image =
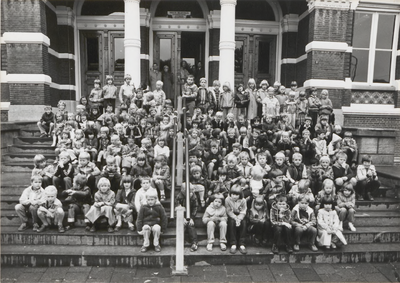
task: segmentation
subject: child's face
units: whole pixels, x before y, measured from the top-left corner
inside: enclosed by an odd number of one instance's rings
[[[219,174],[219,180],[223,182],[224,181],[226,180],[226,175],[225,174],[221,174],[220,176]]]
[[[295,166],[299,166],[301,164],[302,160],[303,159],[299,157],[295,157],[294,159],[293,157],[293,162]]]
[[[284,163],[284,158],[278,157],[275,159],[276,164],[280,166]]]
[[[107,133],[105,132],[101,132],[100,135],[101,138],[106,138],[107,137]]]
[[[46,108],[45,111],[46,114],[50,114],[52,110],[50,109],[52,108]]]
[[[94,88],[99,89],[100,87],[101,86],[97,83],[95,83],[94,86]]]
[[[254,83],[250,83],[249,86],[250,88],[254,88],[255,86],[255,84]]]
[[[39,189],[41,187],[42,183],[43,182],[39,179],[34,179],[31,183],[32,188],[35,190]]]
[[[150,181],[148,180],[142,180],[141,185],[144,190],[146,190],[150,188]]]
[[[57,121],[61,121],[62,119],[62,115],[58,114],[57,116],[56,114],[56,119]]]
[[[94,108],[93,110],[92,108],[92,113],[93,115],[97,115],[98,113],[98,109]]]
[[[56,195],[55,194],[51,195],[52,194],[46,194],[46,200],[51,203],[55,203],[54,202],[56,198]]]
[[[62,155],[59,157],[61,162],[64,164],[66,164],[69,160],[70,159],[66,156]]]
[[[243,92],[243,90],[244,90],[242,86],[241,85],[238,89],[239,92]]]
[[[320,163],[321,167],[326,168],[329,166],[330,162],[327,160],[324,160],[320,161]]]
[[[223,91],[227,92],[229,90],[227,86],[223,86]]]
[[[319,139],[321,140],[325,138],[325,133],[320,133],[318,136]]]
[[[218,208],[222,206],[222,200],[219,198],[217,198],[213,201],[214,207]]]
[[[272,117],[269,116],[265,118],[267,119],[265,120],[267,123],[271,123],[272,121]]]
[[[123,185],[125,189],[130,189],[131,187],[131,182],[124,182]]]
[[[110,185],[106,183],[104,183],[100,185],[99,188],[99,189],[101,193],[105,193],[110,189]]]
[[[246,165],[248,163],[249,159],[246,157],[242,157],[241,159],[241,163],[242,165]]]
[[[299,208],[302,210],[306,210],[308,206],[308,202],[304,200],[303,200],[299,202]]]
[[[210,115],[213,115],[214,112],[213,109],[208,109],[207,113]]]
[[[371,163],[370,161],[363,161],[363,163],[364,167],[368,169],[370,167]]]
[[[194,79],[192,77],[188,77],[187,79],[187,83],[190,85],[194,83]]]
[[[143,159],[138,159],[137,161],[139,166],[144,166],[145,162],[145,160]]]
[[[252,135],[254,139],[257,139],[259,135],[260,134],[256,131],[254,131]]]
[[[260,210],[264,208],[264,206],[265,205],[261,204],[256,203],[254,207],[255,207],[256,210]]]
[[[158,144],[160,147],[164,147],[165,144],[164,140],[160,140],[159,139]]]
[[[283,175],[279,176],[278,176],[274,178],[273,179],[274,183],[279,184],[281,184],[283,181]]]
[[[228,122],[233,122],[234,118],[235,117],[231,115],[227,115],[227,118]]]
[[[346,163],[346,157],[339,157],[337,160],[340,165],[341,163],[341,165]]]
[[[263,84],[262,87],[263,90],[266,90],[267,89],[267,85],[265,84]]]
[[[106,162],[108,169],[112,170],[116,170],[117,166],[115,161],[111,161],[113,162]]]
[[[232,168],[236,166],[236,161],[231,159],[231,161],[230,159],[227,163],[228,167]]]
[[[233,201],[237,201],[238,200],[240,196],[237,194],[231,194],[231,198]]]
[[[327,120],[323,119],[324,120],[320,120],[320,123],[325,126],[327,124]]]
[[[169,122],[169,118],[167,117],[163,117],[163,122],[164,124],[168,124]]]
[[[308,132],[303,132],[302,136],[303,136],[304,139],[309,139],[310,137],[310,133]]]
[[[84,166],[85,166],[89,163],[89,159],[87,158],[81,158],[80,156],[79,161],[79,165]]]
[[[107,84],[111,85],[113,82],[113,80],[109,79],[108,81],[107,79]]]
[[[333,189],[333,187],[329,186],[328,186],[324,188],[325,193],[329,195],[330,194],[332,193]]]
[[[236,155],[237,155],[241,152],[240,149],[235,147],[234,149],[233,147],[233,154]]]
[[[265,165],[267,161],[266,156],[262,156],[264,155],[258,157],[258,161],[260,165]]]
[[[286,201],[282,200],[280,202],[279,200],[276,204],[278,209],[285,209],[287,205]]]
[[[322,99],[326,99],[328,95],[325,93],[321,93],[321,97]]]
[[[42,161],[37,163],[37,167],[40,168],[44,168],[45,167],[47,163],[46,160],[44,160]]]
[[[205,88],[206,86],[206,81],[202,80],[200,83],[201,87]]]
[[[61,109],[61,111],[65,110],[65,105],[64,104],[60,104],[58,107],[60,111]]]
[[[138,92],[136,95],[136,96],[138,99],[142,99],[143,97],[143,96],[142,92]]]
[[[192,163],[196,163],[197,161],[197,156],[189,156],[189,164]]]
[[[332,210],[332,204],[324,204],[324,209],[328,211]]]
[[[119,138],[116,137],[111,139],[111,143],[116,146],[119,145]]]
[[[219,114],[216,115],[216,120],[219,121],[223,118],[223,115]]]
[[[215,154],[218,152],[218,148],[216,147],[212,147],[211,150],[212,153]]]
[[[74,121],[75,119],[74,120],[74,115],[71,113],[69,113],[68,116],[68,121]]]
[[[82,115],[81,118],[82,122],[86,122],[87,120],[87,116],[86,115]]]
[[[241,131],[240,134],[243,138],[244,137],[247,135],[247,132],[245,131]]]
[[[311,121],[310,120],[306,120],[305,123],[306,126],[310,126],[311,125]]]
[[[112,106],[107,106],[106,111],[110,113],[110,112],[114,111],[113,110]]]
[[[151,196],[151,197],[148,196],[146,197],[147,203],[149,206],[154,206],[156,202],[156,198]]]
[[[352,191],[345,189],[347,190],[343,190],[343,195],[347,197],[350,196],[351,192]]]
[[[192,133],[192,137],[195,138],[199,137],[198,136],[198,135],[197,131],[193,131]]]
[[[230,138],[234,138],[235,136],[235,132],[233,132],[229,131],[228,134],[228,135]]]
[[[201,172],[194,172],[193,174],[193,178],[196,179],[200,179],[201,175]]]

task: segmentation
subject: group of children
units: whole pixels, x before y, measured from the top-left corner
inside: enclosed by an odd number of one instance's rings
[[[226,250],[229,243],[231,253],[239,252],[246,254],[246,242],[249,236],[255,245],[266,245],[270,240],[275,254],[283,244],[288,252],[298,251],[301,243],[306,243],[313,252],[318,250],[316,244],[328,249],[347,243],[342,233],[344,225],[355,232],[355,198],[373,200],[373,194],[380,184],[370,156],[363,156],[357,167],[357,145],[350,132],[342,132],[340,125],[334,125],[333,108],[326,89],[320,93],[314,88],[307,98],[304,91],[297,91],[297,85],[294,81],[289,92],[277,82],[270,88],[267,81],[262,81],[258,91],[252,78],[245,89],[240,84],[234,94],[226,82],[221,90],[219,81],[214,81],[213,87],[207,87],[207,80],[202,77],[198,88],[190,75],[183,87],[182,98],[187,113],[186,124],[173,108],[173,102],[166,99],[160,81],[152,93],[146,87],[136,88],[130,84],[131,76],[127,75],[119,93],[120,107],[115,109],[115,102],[105,98],[111,90],[118,92],[111,77],[107,77],[107,87],[101,89],[99,79],[88,98],[83,97],[75,113],[68,113],[63,102],[59,102],[56,114],[49,105],[38,124],[42,136],[52,136],[57,160],[48,166],[43,155],[35,156],[31,184],[23,193],[15,209],[22,221],[19,231],[27,230],[27,213],[32,214],[33,230],[43,232],[52,224],[57,225],[60,233],[73,228],[77,220],[76,215],[83,213],[87,231],[95,232],[101,219],[106,219],[108,232],[119,231],[124,223],[144,237],[142,252],[149,250],[152,234],[154,250],[161,251],[159,237],[167,229],[167,216],[161,202],[169,198],[171,189],[171,160],[176,131],[183,131],[186,136],[185,146],[188,150],[189,185],[183,184],[174,201],[178,205],[186,206],[186,194],[190,193],[190,217],[184,223],[192,251],[199,249],[195,221],[198,210],[204,211],[202,221],[207,227],[207,250],[212,251],[215,240],[215,228],[219,227],[219,243],[221,250]],[[67,220],[65,224],[63,207],[67,212]]]

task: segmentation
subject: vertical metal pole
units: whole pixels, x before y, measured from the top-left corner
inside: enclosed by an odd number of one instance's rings
[[[185,191],[186,189],[186,218],[190,220],[190,196],[189,189],[190,185],[189,174],[190,174],[189,169],[189,157],[188,140],[188,136],[186,128],[187,114],[187,110],[185,106],[183,124],[184,122],[184,129],[183,129],[185,137],[185,159],[186,183],[185,181],[186,186]],[[186,98],[184,101],[186,106]]]
[[[180,95],[178,98],[177,114],[178,116],[177,128],[178,127],[177,132],[178,130],[177,137],[177,162],[176,169],[177,167],[176,174],[176,186],[181,187],[183,179],[183,136],[182,132],[180,132],[181,128],[181,124],[182,106],[182,98]]]
[[[176,264],[174,269],[172,272],[173,275],[187,275],[188,273],[187,269],[184,265],[184,214],[185,208],[179,205],[176,209],[177,218],[176,223]]]
[[[176,145],[177,139],[176,141],[177,127],[177,123],[176,125],[177,119],[175,119],[174,128],[173,146],[172,151],[172,171],[171,169],[172,176],[171,180],[172,184],[171,191],[171,204],[170,202],[171,208],[171,214],[170,218],[174,219],[175,206],[174,208],[175,202],[174,203],[175,198],[176,178],[176,156],[177,154],[176,149]]]

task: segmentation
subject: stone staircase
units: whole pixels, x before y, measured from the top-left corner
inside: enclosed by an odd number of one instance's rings
[[[56,229],[50,229],[42,233],[34,232],[30,230],[18,233],[17,229],[20,223],[14,209],[23,190],[29,185],[30,173],[33,167],[32,159],[35,154],[40,153],[44,154],[50,162],[55,159],[50,138],[40,138],[35,123],[20,124],[19,136],[13,139],[13,144],[8,146],[7,152],[2,154],[1,199],[1,254],[2,266],[123,266],[127,267],[140,266],[170,266],[174,264],[175,258],[175,222],[171,220],[161,240],[162,252],[158,253],[151,251],[144,254],[139,251],[142,244],[142,237],[135,232],[123,229],[116,233],[107,233],[105,229],[100,229],[95,233],[89,233],[84,230],[83,216],[78,220],[77,227],[63,234],[59,234]],[[275,255],[271,252],[270,247],[260,247],[251,245],[248,238],[248,255],[242,255],[238,253],[232,256],[228,251],[220,252],[217,241],[213,252],[206,251],[206,229],[201,220],[203,213],[199,213],[195,221],[199,238],[199,251],[190,253],[189,244],[185,244],[185,264],[192,265],[208,263],[216,265],[223,264],[252,264],[289,262],[294,263],[345,263],[368,262],[397,262],[400,258],[400,203],[395,186],[390,186],[390,179],[381,191],[381,195],[374,201],[357,201],[356,226],[358,231],[352,232],[347,230],[343,233],[350,245],[337,250],[312,252],[305,247],[301,247],[301,251],[289,255],[285,251]],[[168,214],[170,210],[170,202],[166,200],[163,204]]]

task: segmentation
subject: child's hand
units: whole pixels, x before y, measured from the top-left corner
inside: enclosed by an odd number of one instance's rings
[[[236,219],[236,227],[238,227],[242,224],[241,223],[240,219]]]
[[[46,213],[48,217],[53,218],[54,218],[54,213],[53,213],[49,211]]]
[[[189,226],[194,226],[194,222],[193,219],[190,219],[189,224]]]
[[[144,230],[136,232],[140,235],[143,235],[144,234],[143,231]]]

